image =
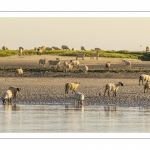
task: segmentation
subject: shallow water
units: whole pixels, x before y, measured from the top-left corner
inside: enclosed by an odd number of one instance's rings
[[[7,106],[0,105],[0,133],[58,133],[86,133],[84,132],[93,133],[99,133],[97,132],[106,133],[131,133],[150,132],[150,108],[128,107],[127,108],[123,107],[117,107],[115,108],[109,107],[95,106],[84,106],[78,107],[67,105],[17,105],[12,107],[11,105],[5,105]]]

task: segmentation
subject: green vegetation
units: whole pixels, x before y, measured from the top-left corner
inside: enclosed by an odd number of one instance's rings
[[[118,50],[120,51],[112,50],[106,51],[102,50],[99,50],[99,56],[102,57],[120,58],[126,58],[137,59],[146,60],[150,60],[150,53],[146,53],[145,51],[139,51],[141,52],[137,51],[131,52],[127,50]],[[68,56],[76,56],[77,53],[82,53],[82,51],[80,50],[73,51],[65,50],[56,50],[50,51],[52,50],[46,50],[41,54],[46,55],[51,55]],[[12,56],[13,55],[18,55],[18,50],[0,50],[0,57]],[[37,55],[37,52],[34,50],[24,50],[23,53],[23,55]],[[84,52],[86,57],[90,57],[92,53],[96,53],[96,51],[95,50],[91,51],[92,50],[88,50]]]

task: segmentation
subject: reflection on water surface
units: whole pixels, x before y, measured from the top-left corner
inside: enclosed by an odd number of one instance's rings
[[[144,132],[150,132],[150,108],[126,107],[128,108],[122,107],[114,107],[90,106],[82,106],[60,105],[4,105],[6,106],[0,105],[0,133],[10,133],[14,132],[19,133],[36,133],[34,132],[41,133],[59,133],[61,132],[66,133],[70,132],[71,133],[84,133],[88,132],[93,133],[107,133],[105,132],[111,133],[128,132],[132,133],[137,132],[137,133]]]

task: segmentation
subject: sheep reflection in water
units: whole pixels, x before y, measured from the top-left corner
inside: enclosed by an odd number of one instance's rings
[[[12,111],[20,110],[20,107],[15,104],[11,105],[4,105],[5,109],[5,110],[10,111],[11,111],[14,110]]]

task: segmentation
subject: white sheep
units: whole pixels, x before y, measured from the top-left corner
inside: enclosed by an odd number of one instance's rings
[[[5,105],[6,104],[6,100],[8,100],[8,104],[11,104],[12,93],[11,90],[7,90],[2,97],[3,104]]]
[[[84,99],[84,94],[83,94],[79,92],[75,92],[74,99],[75,97],[75,105],[77,100],[78,104],[81,104],[82,106]]]
[[[19,74],[22,75],[23,73],[23,69],[21,68],[17,69],[16,68],[15,74]]]
[[[79,85],[81,83],[79,82],[74,83],[68,82],[70,83],[66,83],[65,86],[65,93],[68,94],[68,90],[72,90],[72,95],[74,91],[75,93],[75,91]]]
[[[105,64],[105,68],[109,70],[110,68],[110,62],[108,62]]]
[[[63,67],[64,72],[66,72],[66,73],[72,70],[73,68],[74,67],[70,64],[65,64],[67,65]]]
[[[8,90],[10,90],[12,93],[14,97],[13,96],[13,100],[15,98],[16,100],[16,96],[20,90],[20,88],[12,86],[10,86]]]
[[[139,76],[139,85],[140,87],[140,82],[142,79],[142,83],[143,85],[143,81],[149,81],[150,79],[150,75],[142,74]]]
[[[113,96],[116,96],[116,93],[120,86],[123,86],[123,82],[118,82],[117,84],[113,84],[113,83],[106,84],[105,88],[104,97],[106,92],[108,89],[108,96],[111,96],[109,95],[110,91],[113,91]]]
[[[39,61],[39,65],[41,65],[42,64],[44,68],[47,62],[47,59],[45,57],[44,59],[40,59]]]
[[[84,65],[85,66],[80,66],[80,67],[84,74],[85,72],[85,75],[88,71],[88,66]]]
[[[147,89],[147,93],[150,88],[150,84],[149,81],[147,81],[144,86],[144,94],[146,89]]]
[[[131,70],[131,62],[124,59],[122,59],[122,62],[124,62],[127,68],[128,66]]]
[[[73,60],[75,61],[70,60],[70,64],[74,67],[77,66],[78,69],[79,67],[80,62],[77,60]]]

